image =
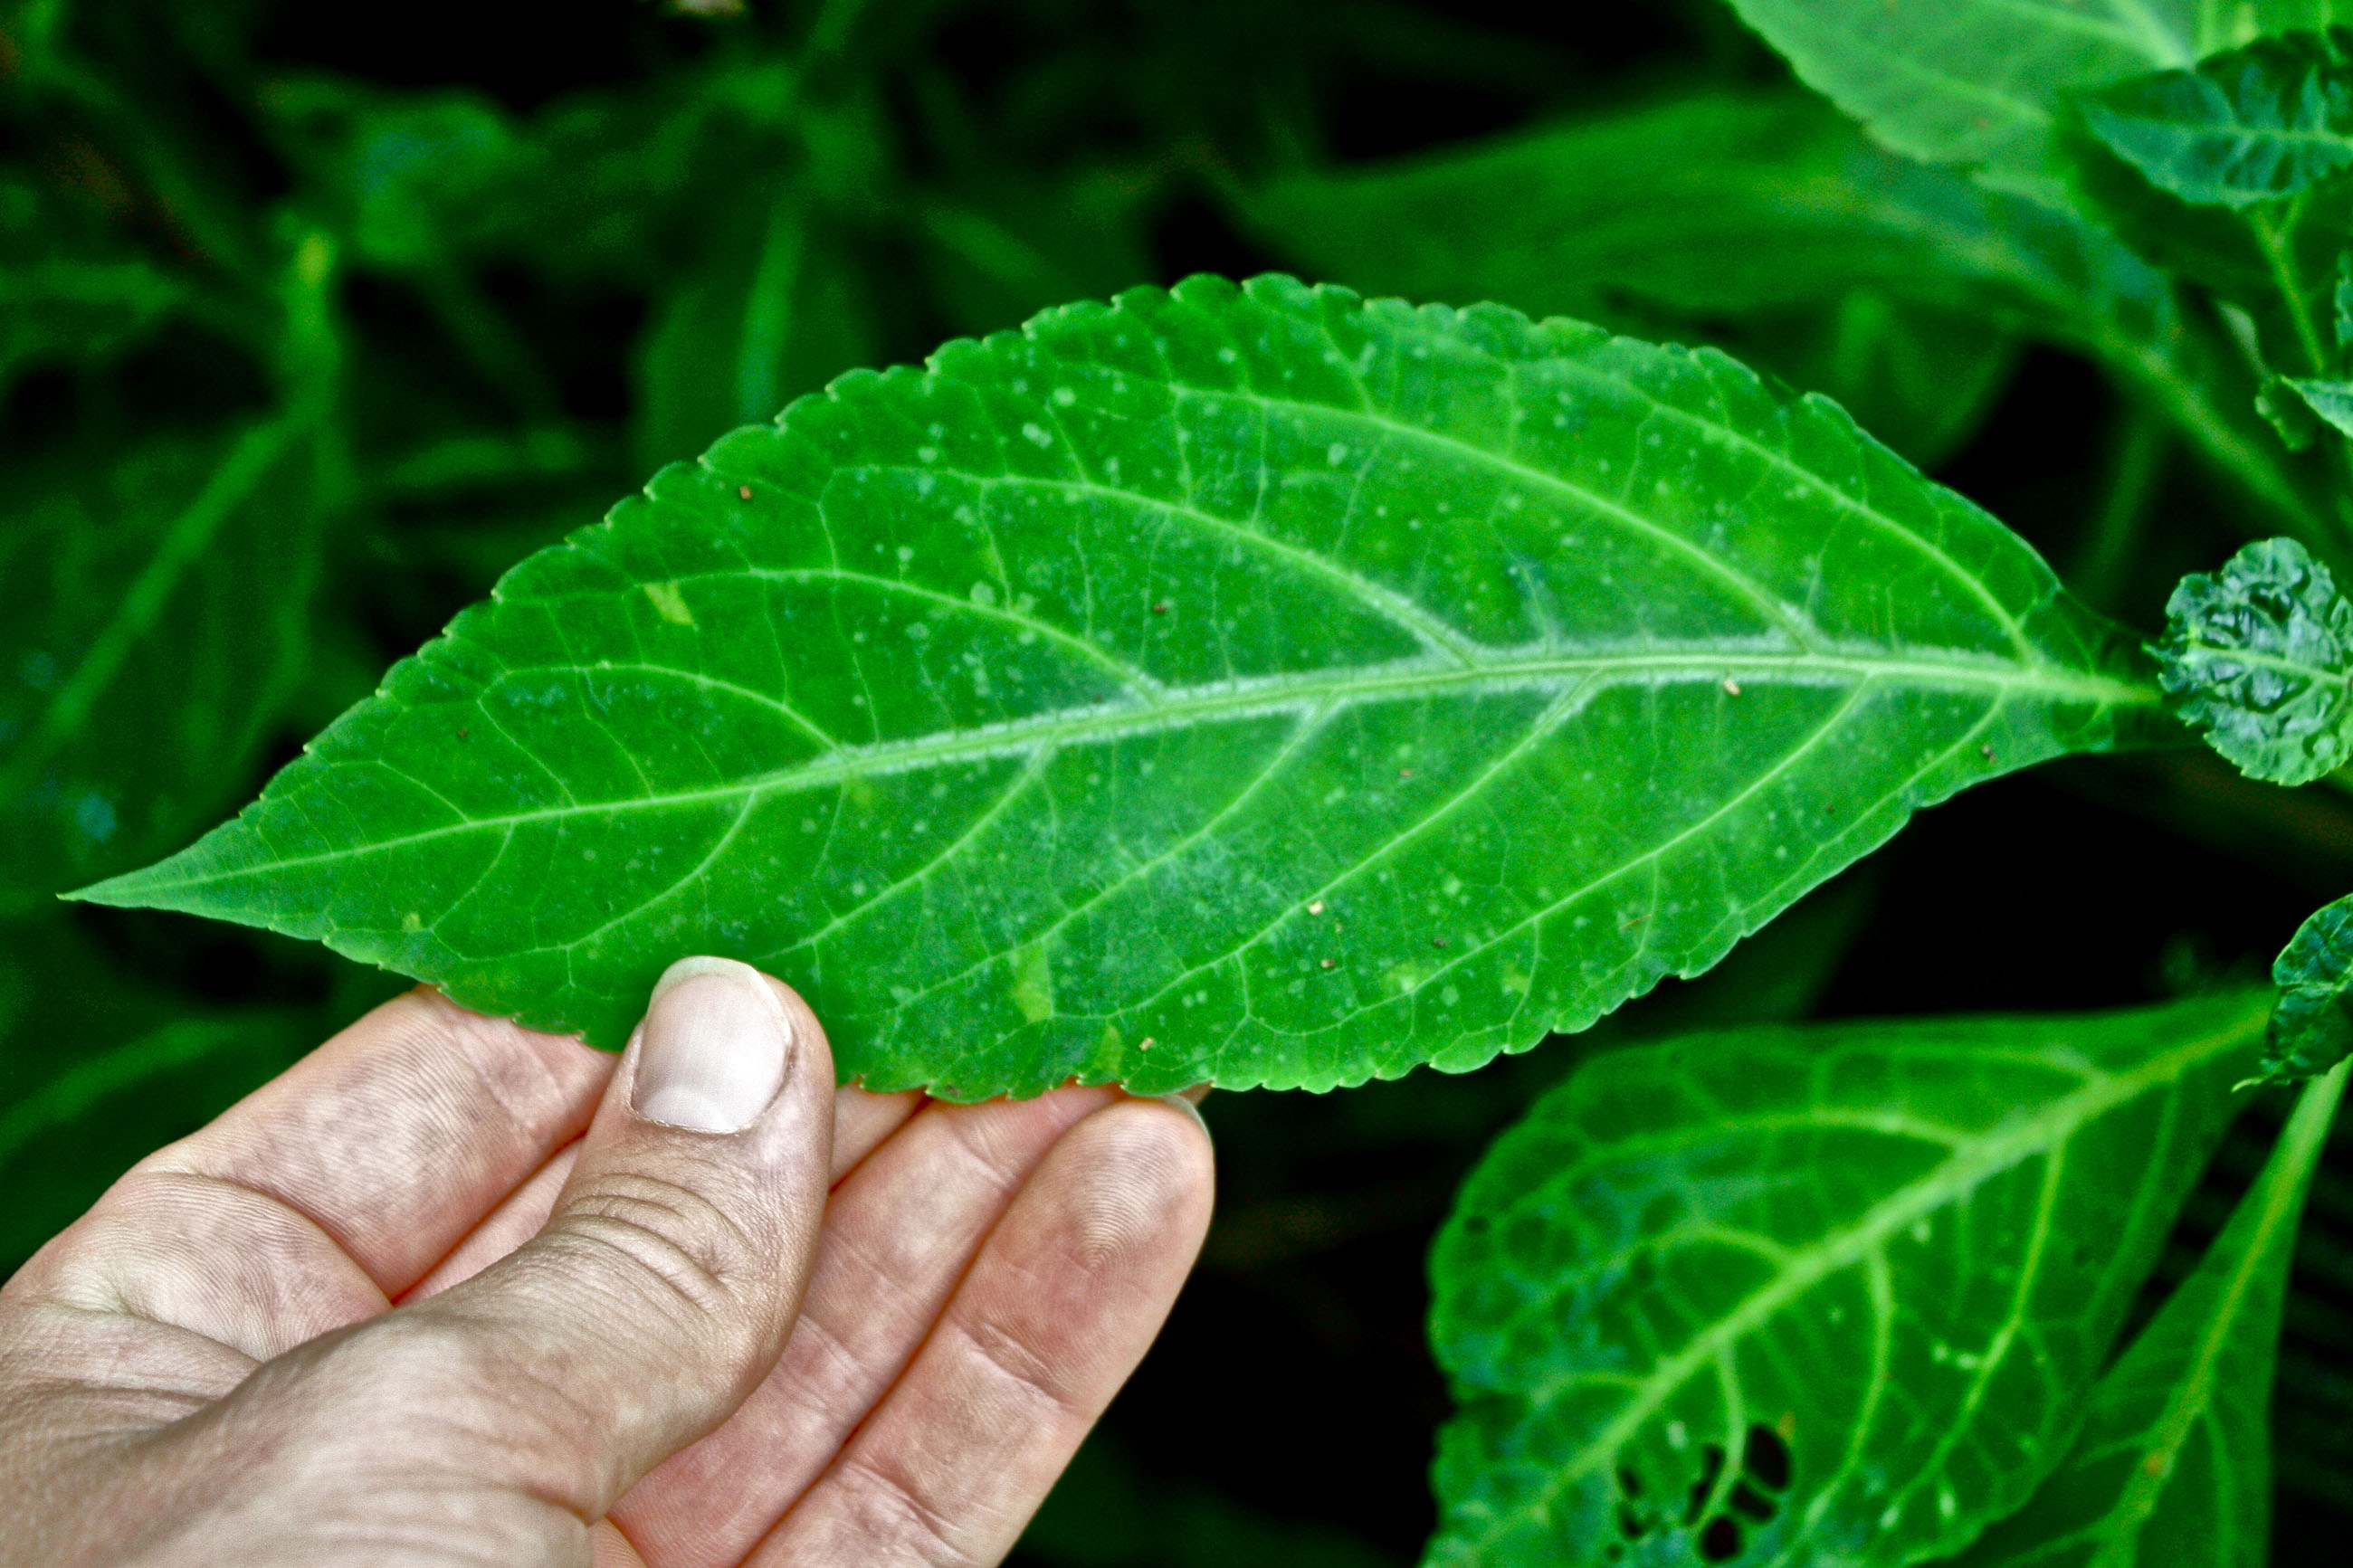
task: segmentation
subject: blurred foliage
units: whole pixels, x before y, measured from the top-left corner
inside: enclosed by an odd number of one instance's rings
[[[2026,533],[2103,603],[2155,630],[2170,580],[2265,527],[2191,450],[2269,436],[2247,407],[2182,413],[2175,370],[2230,340],[2139,295],[2132,264],[2079,258],[2062,300],[2021,296],[2000,246],[1956,270],[1888,238],[1916,220],[1983,225],[1993,197],[1891,161],[1791,93],[1787,72],[1716,0],[1545,10],[1480,0],[765,0],[692,10],[621,0],[332,8],[269,0],[0,0],[0,1271],[64,1224],[139,1154],[195,1126],[390,989],[306,946],[169,918],[57,905],[50,896],[185,843],[522,555],[595,517],[650,471],[853,366],[915,359],[948,336],[1008,328],[1041,306],[1192,272],[1289,266],[1371,289],[1556,310],[1750,354],[1798,384],[1831,391]],[[1593,1047],[1696,1026],[1824,1016],[2127,1005],[2245,973],[2353,870],[2353,810],[2237,780],[2191,756],[2011,782],[1937,810],[1880,859],[1823,889],[1699,983],[1670,985],[1596,1030],[1461,1079],[1425,1072],[1343,1096],[1212,1097],[1225,1205],[1198,1278],[1163,1342],[1024,1547],[1029,1561],[1077,1565],[1408,1561],[1433,1517],[1424,1477],[1445,1393],[1422,1340],[1424,1250],[1454,1185],[1483,1143]],[[2280,1561],[2314,1556],[2353,1511],[2353,1158],[2343,1132],[2316,1180],[2288,1308],[2278,1415]],[[2233,1133],[2166,1268],[2179,1279],[2260,1164],[2268,1111]],[[1415,198],[1430,167],[1490,172],[1478,210]],[[1830,210],[1895,221],[1866,247],[1822,231]],[[1664,229],[1633,223],[1634,200],[1670,187],[1687,198]],[[2162,206],[2116,176],[2115,201],[2165,225]],[[2288,480],[2257,493],[2292,512]]]

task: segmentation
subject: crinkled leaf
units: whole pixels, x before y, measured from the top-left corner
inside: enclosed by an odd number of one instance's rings
[[[2262,1071],[2265,1079],[2289,1080],[2312,1078],[2327,1071],[2353,1053],[2353,1016],[2347,993],[2353,984],[2353,896],[2328,904],[2306,919],[2274,963],[2273,978],[2280,992],[2269,1029]]]
[[[1783,397],[1723,355],[1659,348],[1495,308],[1415,310],[1270,277],[1242,289],[1213,279],[1050,312],[1019,333],[948,346],[926,370],[855,375],[659,478],[603,525],[530,560],[311,746],[244,816],[175,858],[88,895],[265,923],[444,984],[464,1002],[617,1046],[665,963],[708,951],[759,962],[811,995],[846,1074],[973,1098],[1083,1079],[1333,1086],[1432,1061],[1458,1069],[1590,1020],[1668,973],[1693,973],[1933,799],[2043,756],[2108,744],[2157,710],[2113,629],[2072,601],[2021,540],[1861,435],[1833,405]]]
[[[1730,0],[1735,9],[1796,68],[1799,76],[1858,119],[1885,145],[1923,162],[1972,165],[1999,184],[2055,195],[2046,165],[2054,109],[2066,95],[2153,70],[2186,67],[2223,42],[2213,6],[2198,0],[2137,0],[2132,5],[2081,0]]]
[[[2353,165],[2353,31],[2340,29],[2266,38],[2200,61],[2194,68],[2162,71],[2105,88],[2085,100],[2083,111],[2091,132],[2154,184],[2190,203],[2242,207],[2294,195]]]
[[[1443,1433],[1436,1474],[1442,1517],[1430,1563],[1905,1564],[1952,1550],[2020,1502],[2061,1454],[2112,1338],[2234,1104],[2228,1087],[2250,1064],[2267,999],[2244,993],[2144,1011],[2084,1016],[1845,1024],[1704,1036],[1595,1058],[1496,1142],[1467,1184],[1433,1253],[1432,1340],[1463,1408]]]
[[[2342,1074],[2307,1090],[2261,1176],[2198,1266],[2095,1387],[2067,1458],[2020,1512],[1995,1524],[1957,1559],[1954,1568],[1999,1568],[2031,1562],[2082,1562],[2097,1568],[2258,1568],[2269,1562],[2271,1398],[2284,1298],[2303,1200],[2343,1089]]]
[[[2276,538],[2245,546],[2215,574],[2191,574],[2180,580],[2168,603],[2168,634],[2154,647],[2164,689],[2176,713],[2204,733],[2211,745],[2252,777],[2291,785],[2307,783],[2337,769],[2353,755],[2353,606],[2339,594],[2327,567],[2292,539]]]
[[[13,586],[13,609],[0,620],[0,909],[33,900],[151,857],[184,837],[248,785],[246,773],[301,668],[320,545],[311,447],[292,425],[274,423],[203,443],[166,437],[97,464],[78,454],[10,474],[0,489],[0,573]]]
[[[2188,200],[2116,152],[2098,132],[2095,104],[2086,104],[2063,117],[2053,146],[2076,202],[2140,256],[2183,279],[2204,284],[2243,312],[2255,328],[2256,357],[2264,367],[2305,376],[2327,375],[2337,370],[2341,350],[2328,329],[2347,233],[2353,228],[2353,178],[2328,179],[2290,195],[2233,205]]]

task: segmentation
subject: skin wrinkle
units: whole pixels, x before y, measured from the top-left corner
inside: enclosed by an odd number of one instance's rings
[[[140,1167],[236,1180],[301,1214],[360,1264],[389,1296],[423,1277],[434,1258],[416,1256],[427,1238],[382,1223],[425,1162],[453,1143],[476,1159],[466,1188],[509,1185],[522,1173],[480,1159],[483,1152],[510,1150],[517,1141],[549,1142],[585,1124],[594,1071],[586,1047],[468,1014],[436,994],[421,990],[395,1000],[395,1031],[387,1051],[356,1063],[332,1041],[295,1068],[329,1079],[322,1106],[370,1098],[427,1110],[395,1123],[402,1137],[360,1139],[335,1116],[290,1112],[300,1125],[256,1128],[235,1109],[213,1130],[224,1136],[175,1144]],[[469,1089],[485,1095],[506,1117],[505,1137],[467,1139],[460,1134]],[[376,1248],[355,1242],[356,1237],[381,1236]]]
[[[702,1134],[637,1121],[609,1058],[415,994],[388,1005],[211,1127],[153,1158],[0,1291],[0,1566],[62,1568],[301,1563],[304,1568],[736,1567],[763,1539],[804,1518],[839,1563],[987,1561],[1007,1546],[1163,1318],[1206,1226],[1209,1155],[1198,1132],[1103,1088],[956,1108],[833,1087],[831,1070],[790,1074],[773,1110],[742,1134]],[[953,1496],[934,1518],[852,1498],[839,1445],[881,1431],[915,1503]],[[416,1304],[388,1310],[368,1264],[410,1282]],[[817,1022],[782,988],[797,1029],[823,1047]],[[976,1430],[970,1394],[980,1410],[1026,1413]],[[793,1482],[789,1495],[746,1495],[765,1477]],[[385,1151],[419,1163],[392,1184]],[[813,1310],[796,1326],[805,1280]]]
[[[225,1177],[157,1170],[132,1175],[102,1207],[137,1249],[113,1258],[90,1281],[97,1289],[87,1304],[197,1333],[262,1361],[308,1339],[383,1311],[389,1303],[377,1287],[311,1218],[270,1194]]]
[[[620,1510],[623,1524],[685,1489],[725,1498],[717,1513],[697,1512],[685,1532],[631,1537],[670,1547],[694,1563],[733,1562],[820,1479],[823,1464],[783,1464],[774,1456],[801,1450],[829,1454],[851,1436],[862,1414],[889,1391],[948,1300],[981,1237],[997,1223],[1015,1192],[1063,1131],[1114,1098],[1101,1089],[1025,1102],[976,1108],[928,1103],[904,1124],[904,1142],[894,1141],[835,1190],[835,1224],[824,1237],[799,1320],[771,1376],[738,1409],[735,1426],[688,1449],[654,1473]],[[938,1237],[911,1220],[923,1212],[913,1199],[923,1192],[953,1194],[957,1205]],[[1001,1128],[994,1137],[975,1131],[983,1123]]]

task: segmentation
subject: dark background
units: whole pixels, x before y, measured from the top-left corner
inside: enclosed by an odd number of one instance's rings
[[[1237,216],[1236,194],[1288,171],[1370,163],[1717,82],[1783,80],[1778,62],[1711,0],[1597,6],[1277,0],[1031,0],[754,5],[742,16],[683,16],[636,0],[420,0],[388,7],[123,0],[0,12],[0,171],[46,203],[0,241],[0,262],[82,244],[139,255],[228,301],[136,333],[115,353],[0,358],[1,595],[49,593],[22,494],[61,465],[95,473],[161,431],[201,441],[279,396],[269,335],[241,314],[310,229],[332,235],[349,484],[317,517],[324,545],[295,679],[258,719],[259,733],[174,820],[181,839],[249,796],[271,769],[508,566],[735,422],[743,307],[777,203],[803,216],[784,318],[751,389],[780,402],[855,365],[917,360],[948,336],[1008,328],[1046,304],[1207,269],[1237,276],[1296,263]],[[1213,1094],[1223,1192],[1205,1260],[1159,1345],[1030,1534],[1022,1561],[1071,1564],[1348,1564],[1410,1562],[1433,1521],[1425,1470],[1448,1398],[1423,1342],[1425,1247],[1482,1144],[1587,1051],[1694,1026],[1752,1019],[2114,1006],[2257,973],[2312,907],[2353,887],[2353,800],[2247,784],[2203,752],[2063,764],[1988,786],[1926,815],[1881,855],[1821,889],[1705,979],[1668,985],[1594,1030],[1456,1079],[1428,1072],[1335,1095]],[[0,1107],[45,1092],[69,1115],[0,1130],[0,1274],[145,1149],[192,1126],[397,984],[307,947],[175,918],[53,905],[30,872],[0,923]],[[2353,1519],[2353,1157],[2341,1133],[2312,1197],[2280,1378],[2278,1562],[2329,1561]],[[2031,347],[1938,473],[2066,563],[2077,554],[2115,468],[2123,412],[2095,370],[2057,351]],[[382,159],[406,115],[446,104],[527,139],[565,115],[576,201],[487,181],[472,206],[415,216]],[[2187,459],[2163,458],[2113,604],[2151,630],[2172,576],[2227,554],[2244,503]],[[2285,1101],[2253,1102],[2184,1222],[2163,1278],[2179,1278],[2253,1174]],[[189,1020],[216,1020],[220,1043],[137,1081],[58,1091],[73,1063]],[[471,178],[463,136],[420,159],[424,184]],[[0,634],[1,680],[31,689],[23,627]],[[213,635],[199,605],[183,636]]]

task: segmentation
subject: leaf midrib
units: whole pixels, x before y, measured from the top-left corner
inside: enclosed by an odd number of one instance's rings
[[[1956,1153],[1926,1176],[1881,1202],[1854,1223],[1800,1253],[1800,1260],[1691,1342],[1642,1381],[1625,1409],[1583,1451],[1566,1461],[1531,1498],[1473,1540],[1488,1543],[1517,1516],[1547,1509],[1568,1485],[1611,1460],[1673,1393],[1706,1366],[1718,1352],[1740,1341],[1821,1280],[1872,1256],[1883,1242],[1915,1222],[1947,1206],[2004,1170],[2065,1145],[2082,1127],[2152,1089],[2177,1081],[2191,1067],[2247,1041],[2268,1015],[2271,995],[2266,991],[2233,1022],[2153,1058],[2127,1072],[2103,1077],[2043,1107],[2040,1111]],[[1544,1406],[1579,1378],[1571,1373],[1550,1380],[1523,1395],[1531,1405]]]
[[[1379,666],[1223,681],[1195,688],[1169,688],[1152,697],[1054,710],[951,732],[846,745],[802,763],[730,783],[603,802],[575,803],[458,821],[354,847],[271,859],[266,865],[170,879],[136,873],[70,896],[87,897],[116,885],[146,897],[341,860],[480,830],[728,801],[851,782],[944,763],[1027,755],[1039,747],[1099,743],[1158,731],[1383,701],[1636,684],[1718,683],[1826,685],[1890,682],[1919,689],[1983,690],[2109,706],[2148,705],[2162,700],[2154,689],[2099,676],[1944,649],[1944,658],[1886,658],[1864,648],[1841,653],[1698,647],[1625,652],[1539,646],[1482,651],[1481,661],[1467,668],[1422,657]],[[592,675],[617,666],[516,667],[507,674]],[[701,671],[670,670],[681,680],[700,681]],[[651,675],[664,666],[628,666]]]
[[[2187,651],[2213,658],[2258,668],[2312,682],[2330,684],[2342,689],[2353,687],[2353,675],[2243,647],[2218,644],[2193,638],[2187,641]]]
[[[2129,1563],[2139,1535],[2174,1475],[2174,1462],[2194,1426],[2211,1405],[2217,1368],[2253,1284],[2284,1227],[2292,1227],[2303,1204],[2306,1180],[2325,1142],[2348,1072],[2341,1064],[2329,1077],[2310,1087],[2280,1142],[2261,1212],[2245,1249],[2228,1277],[2188,1370],[2176,1384],[2152,1432],[2153,1436],[2111,1518],[2113,1522],[2093,1562],[2093,1568],[2117,1568]],[[2148,1463],[2161,1454],[2166,1458],[2161,1468]]]

